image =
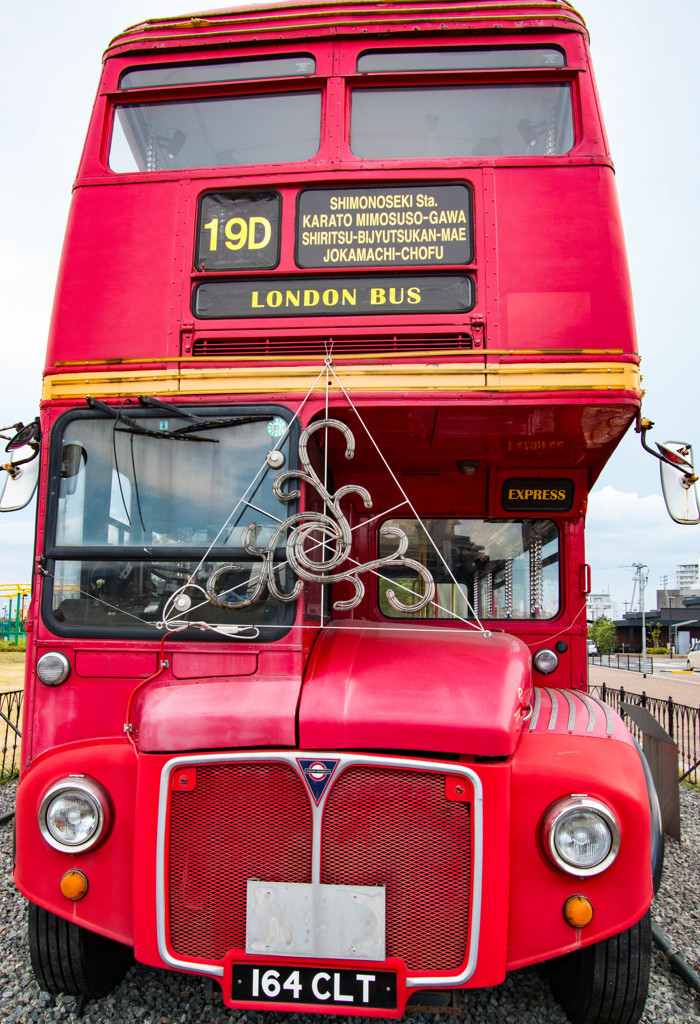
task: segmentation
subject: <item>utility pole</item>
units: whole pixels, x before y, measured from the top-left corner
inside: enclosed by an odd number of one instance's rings
[[[668,593],[668,575],[664,574],[660,578],[667,602],[668,612],[668,648],[670,657],[673,658],[673,651],[671,643],[672,608],[672,603]]]
[[[646,631],[645,608],[645,587],[648,580],[648,575],[643,574],[643,570],[648,570],[648,567],[642,563],[633,563],[633,567],[637,570],[637,578],[639,582],[640,590],[640,605],[642,617],[642,668],[643,678],[647,677],[647,652]]]

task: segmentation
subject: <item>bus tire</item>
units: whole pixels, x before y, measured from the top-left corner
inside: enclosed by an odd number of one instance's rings
[[[649,982],[651,947],[651,927],[650,910],[643,918],[629,929],[613,937],[551,961],[545,965],[553,994],[564,1010],[572,1024],[637,1024],[643,1013]]]
[[[52,995],[65,994],[95,998],[104,996],[123,980],[133,960],[131,948],[83,928],[29,902],[28,919],[28,935],[32,967],[39,987]]]

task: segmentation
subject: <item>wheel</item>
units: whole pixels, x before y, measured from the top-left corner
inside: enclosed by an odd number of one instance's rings
[[[92,998],[104,996],[123,979],[133,960],[131,948],[92,932],[71,922],[66,921],[30,902],[28,914],[28,935],[32,967],[38,984],[41,989],[55,995],[61,993]]]
[[[553,994],[563,1008],[572,1024],[637,1024],[643,1013],[649,983],[651,940],[651,922],[649,910],[642,919],[628,930],[601,942],[548,962],[546,968]]]

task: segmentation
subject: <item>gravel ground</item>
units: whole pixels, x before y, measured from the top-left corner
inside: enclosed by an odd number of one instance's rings
[[[214,1001],[207,1001],[206,985],[195,977],[150,969],[138,964],[132,967],[124,982],[105,999],[86,1003],[82,1020],[87,1024],[110,1020],[118,1024],[134,1021],[149,1024],[301,1024],[305,1021],[333,1021],[330,1017],[305,1018],[301,1015],[228,1011],[222,1006],[219,985],[214,986]],[[37,1024],[41,1022],[78,1020],[73,996],[53,1000],[38,989],[31,971],[25,931],[25,903],[14,888],[11,871],[12,851],[12,822],[0,826],[0,943],[4,951],[0,968],[0,1019],[8,1024]],[[700,791],[681,789],[682,844],[668,840],[663,886],[652,911],[655,921],[690,966],[700,973],[700,902],[697,895],[700,876]],[[512,973],[501,987],[464,993],[461,1021],[465,1024],[564,1024],[568,1020],[554,1000],[538,967]],[[689,1024],[700,1019],[700,999],[673,971],[657,947],[653,946],[651,986],[642,1024]],[[413,1012],[403,1019],[421,1024],[447,1024],[456,1018]],[[13,809],[15,783],[0,787],[0,814]],[[363,1018],[344,1018],[360,1023]]]

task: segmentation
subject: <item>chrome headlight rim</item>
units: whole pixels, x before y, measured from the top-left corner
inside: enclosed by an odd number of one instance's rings
[[[560,871],[578,878],[587,878],[602,873],[613,863],[619,853],[621,837],[619,824],[615,815],[608,805],[599,800],[583,795],[576,795],[561,799],[550,807],[543,818],[541,833],[541,842],[545,853],[551,864]],[[582,812],[593,814],[602,820],[610,834],[610,846],[605,856],[596,864],[587,867],[575,864],[565,859],[561,854],[556,843],[557,831],[566,819]]]
[[[70,675],[72,668],[70,660],[63,652],[57,651],[50,651],[44,653],[38,660],[36,666],[36,671],[38,679],[45,685],[51,687],[59,686],[67,680]],[[46,679],[42,678],[42,669],[51,660],[57,661],[60,666],[57,677]]]
[[[532,656],[534,669],[544,675],[550,675],[555,672],[559,665],[559,658],[556,652],[548,648],[539,648]]]
[[[111,804],[105,790],[95,781],[83,776],[70,776],[56,782],[46,791],[39,806],[38,817],[39,828],[43,838],[51,847],[62,852],[71,854],[82,853],[95,848],[105,839],[110,829],[112,818]],[[59,840],[53,833],[48,822],[48,818],[52,803],[59,796],[65,796],[71,793],[78,794],[81,798],[86,799],[93,806],[95,817],[95,825],[87,839],[77,843],[71,843]]]

